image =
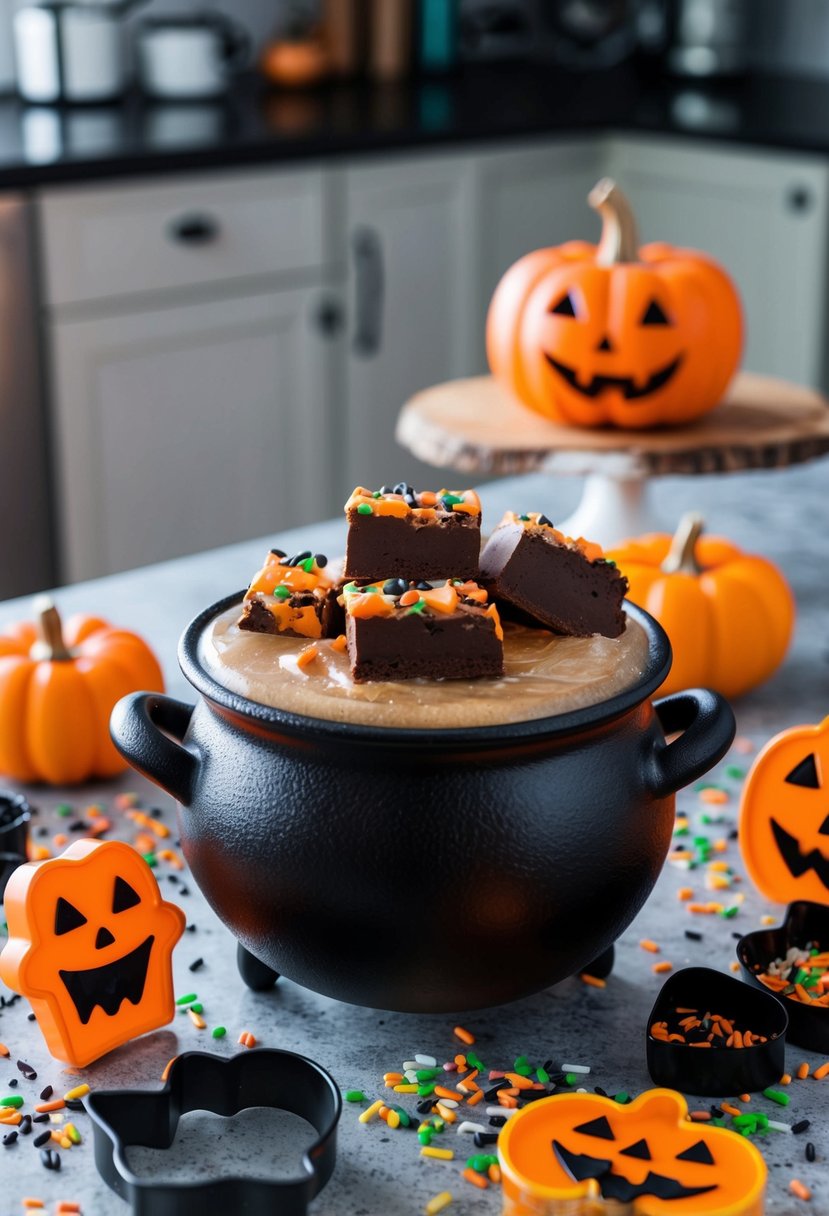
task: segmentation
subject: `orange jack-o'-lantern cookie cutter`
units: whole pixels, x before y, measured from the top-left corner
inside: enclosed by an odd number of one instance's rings
[[[552,1216],[566,1210],[569,1216],[597,1216],[624,1208],[639,1216],[763,1216],[767,1168],[756,1147],[735,1132],[689,1121],[687,1105],[682,1095],[670,1089],[651,1089],[626,1106],[595,1094],[571,1093],[556,1095],[528,1105],[508,1121],[498,1141],[504,1196],[504,1216]]]
[[[185,926],[184,913],[176,906],[163,900],[153,873],[133,847],[121,842],[79,841],[57,858],[23,865],[14,872],[4,893],[9,939],[0,956],[0,977],[9,987],[28,998],[52,1055],[77,1067],[84,1066],[132,1038],[166,1024],[174,1017],[171,953]]]
[[[739,844],[749,876],[766,898],[782,903],[804,900],[829,904],[829,720],[828,716],[820,725],[795,726],[773,737],[758,754],[751,768],[742,793],[739,829]]]

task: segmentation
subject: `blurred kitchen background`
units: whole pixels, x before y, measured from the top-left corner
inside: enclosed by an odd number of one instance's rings
[[[726,263],[743,292],[748,324],[747,368],[825,388],[829,217],[829,4],[820,0],[230,0],[205,8],[203,0],[0,0],[0,476],[6,508],[0,539],[0,598],[194,552],[335,514],[354,484],[409,479],[436,486],[458,477],[427,469],[396,447],[393,424],[409,395],[433,382],[486,371],[482,336],[489,297],[505,268],[529,249],[598,233],[584,196],[602,173],[617,177],[636,205],[643,237],[705,248]]]

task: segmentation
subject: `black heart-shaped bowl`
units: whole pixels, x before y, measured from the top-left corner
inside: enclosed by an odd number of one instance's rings
[[[786,1008],[765,990],[756,991],[727,974],[706,967],[689,967],[674,973],[664,984],[650,1014],[647,1031],[647,1064],[654,1084],[698,1095],[721,1097],[762,1090],[778,1082],[784,1073],[785,1041],[788,1022]],[[682,1043],[661,1041],[650,1034],[654,1022],[671,1019],[671,1014],[678,1006],[722,1015],[757,1034],[766,1035],[766,1042],[742,1048],[696,1048]]]
[[[829,948],[829,905],[806,901],[797,901],[788,905],[782,925],[746,934],[737,945],[737,955],[744,979],[751,985],[770,995],[784,1007],[789,1019],[788,1039],[790,1043],[823,1054],[829,1054],[829,1006],[806,1005],[798,1000],[776,995],[757,978],[775,958],[784,958],[791,946],[802,947],[811,942],[818,943],[824,950]]]

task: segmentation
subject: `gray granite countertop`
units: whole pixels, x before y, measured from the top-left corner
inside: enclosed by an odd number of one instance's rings
[[[418,1052],[449,1060],[459,1048],[452,1029],[461,1020],[476,1034],[476,1050],[489,1068],[509,1067],[516,1056],[590,1065],[586,1085],[634,1094],[651,1086],[645,1064],[645,1028],[663,977],[651,971],[656,957],[639,948],[640,938],[653,938],[674,968],[699,963],[727,970],[735,957],[733,935],[760,926],[762,916],[781,914],[744,881],[734,889],[746,897],[734,919],[690,916],[676,894],[687,883],[705,900],[704,870],[689,874],[667,865],[649,902],[617,946],[616,966],[603,991],[574,979],[512,1006],[461,1016],[409,1016],[338,1004],[283,980],[267,995],[248,992],[235,970],[235,942],[211,911],[187,873],[160,862],[156,870],[166,897],[180,903],[192,927],[175,951],[176,992],[197,991],[209,1028],[199,1032],[186,1015],[78,1073],[51,1059],[23,1001],[0,1011],[0,1038],[11,1050],[11,1059],[0,1061],[0,1096],[13,1077],[29,1111],[46,1084],[61,1093],[82,1078],[94,1087],[156,1087],[167,1060],[184,1049],[203,1048],[231,1055],[240,1031],[251,1030],[263,1046],[278,1046],[308,1054],[329,1069],[342,1089],[362,1088],[370,1099],[384,1094],[381,1076]],[[829,643],[826,569],[829,504],[825,463],[783,472],[664,480],[655,489],[657,505],[666,519],[702,505],[712,527],[782,565],[800,605],[795,641],[784,666],[768,684],[737,703],[738,735],[752,750],[788,724],[819,721],[829,710]],[[88,609],[141,632],[160,654],[172,695],[188,696],[175,661],[175,644],[184,624],[203,607],[246,583],[267,542],[334,552],[343,547],[343,527],[336,521],[61,590],[57,600],[65,612]],[[310,1208],[318,1216],[415,1216],[435,1193],[449,1189],[455,1198],[449,1212],[491,1214],[501,1211],[500,1190],[477,1191],[459,1176],[472,1142],[450,1130],[442,1140],[457,1154],[453,1162],[422,1159],[414,1133],[358,1123],[359,1107],[346,1103],[340,1127],[338,1163],[332,1180]],[[292,1172],[309,1137],[305,1124],[283,1113],[253,1111],[230,1122],[202,1113],[185,1118],[170,1151],[133,1150],[130,1161],[139,1170],[178,1178],[254,1170],[274,1177]],[[829,1213],[829,1082],[793,1081],[787,1092],[791,1103],[784,1110],[757,1094],[749,1106],[787,1124],[812,1120],[806,1135],[768,1134],[757,1142],[769,1165],[767,1212],[777,1216],[800,1212]],[[117,1216],[128,1207],[105,1189],[95,1170],[88,1117],[81,1113],[74,1120],[85,1143],[62,1153],[62,1172],[47,1173],[27,1140],[0,1149],[1,1216],[22,1211],[22,1196],[41,1196],[50,1212],[58,1199],[78,1200],[85,1216]],[[105,805],[124,839],[134,839],[134,824],[113,807],[116,794],[131,790],[175,829],[175,810],[169,798],[132,773],[117,781],[80,790],[30,790],[39,812],[36,830],[44,844],[66,824],[55,810],[64,801],[81,811],[92,802]],[[574,483],[536,476],[488,485],[482,493],[486,520],[494,521],[506,507],[544,510],[552,519],[564,517],[579,489]],[[724,807],[705,807],[694,790],[680,792],[677,806],[704,835],[727,835],[736,818],[741,778],[752,754],[734,750],[712,776],[730,795]],[[788,1194],[789,1179],[799,1177],[814,1192],[810,1207]],[[25,614],[30,605],[17,601],[0,605],[0,626]],[[787,1070],[818,1057],[789,1046]],[[31,1063],[39,1077],[29,1082],[14,1068],[17,1058]],[[743,871],[735,841],[724,855],[739,875]],[[212,1040],[210,1029],[220,1023],[229,1031],[223,1040]],[[816,1144],[816,1163],[805,1161],[806,1141]],[[701,817],[713,811],[724,821],[706,826]],[[685,938],[687,927],[703,933],[701,942]]]

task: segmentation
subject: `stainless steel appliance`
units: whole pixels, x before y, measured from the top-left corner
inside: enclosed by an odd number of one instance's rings
[[[55,569],[51,535],[51,479],[48,466],[46,428],[39,367],[36,307],[33,288],[35,276],[31,254],[32,238],[29,204],[20,196],[4,195],[0,201],[0,477],[6,524],[0,531],[0,600],[55,585]]]
[[[14,36],[18,89],[24,100],[35,103],[75,102],[82,103],[111,101],[121,96],[127,84],[127,62],[124,28],[124,18],[128,12],[148,0],[33,0],[21,7],[14,16]]]

